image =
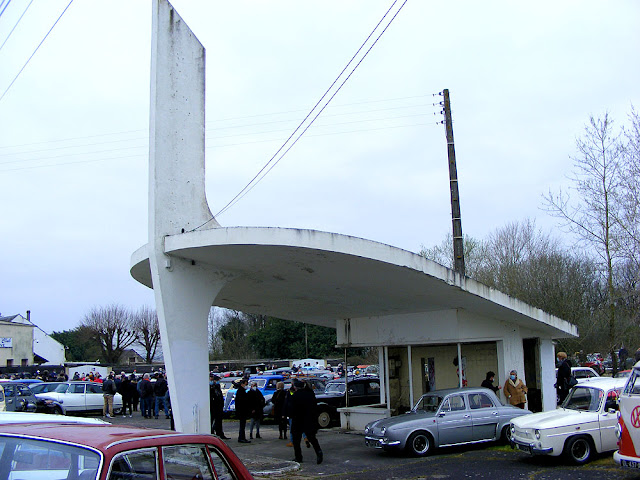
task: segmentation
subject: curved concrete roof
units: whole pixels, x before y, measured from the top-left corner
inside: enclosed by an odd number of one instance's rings
[[[167,254],[204,264],[214,273],[228,276],[229,280],[214,300],[213,305],[237,310],[334,327],[337,318],[355,318],[456,309],[464,309],[501,320],[514,321],[536,330],[542,330],[554,337],[577,336],[577,328],[569,323],[452,271],[419,255],[384,244],[349,236],[310,230],[256,227],[221,227],[165,237],[165,250]],[[152,288],[147,245],[132,254],[131,273],[136,280]]]

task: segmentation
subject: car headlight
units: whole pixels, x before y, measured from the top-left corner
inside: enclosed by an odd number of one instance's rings
[[[615,434],[616,432],[616,437],[620,440],[622,436],[622,431],[620,423],[617,423],[616,425],[616,429]]]
[[[386,427],[382,427],[381,431],[381,435],[383,435],[383,437],[386,433]]]
[[[364,430],[365,434],[368,434],[370,430],[370,426],[368,425],[367,425]]]
[[[511,432],[512,434],[515,433],[515,425],[512,423],[510,426]]]
[[[535,438],[538,440],[540,440],[540,431],[537,429],[535,429],[534,432]]]

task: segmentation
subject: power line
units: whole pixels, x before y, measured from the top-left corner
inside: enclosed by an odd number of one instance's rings
[[[349,79],[394,20],[405,5],[407,0],[405,0],[386,26],[346,78],[321,109],[318,113],[304,129],[294,142],[289,146],[275,163],[272,163],[275,158],[291,139],[311,115],[344,73],[367,43],[398,1],[395,0],[390,7],[359,48],[331,85],[312,109],[294,131],[277,151],[263,167],[241,191],[216,214],[214,218],[227,210],[243,197],[272,170],[308,129]],[[194,229],[200,228],[213,220],[213,218]]]
[[[2,16],[7,8],[11,2],[13,0],[8,0],[6,4],[0,13],[0,17]],[[0,9],[2,6],[2,4],[0,4]]]
[[[15,77],[0,97],[0,101],[1,101],[26,67],[35,54],[43,43],[60,20],[64,14],[73,2],[73,0],[70,0],[68,4],[52,26],[41,41]]]
[[[21,15],[8,35],[0,47],[0,52],[4,46],[7,42],[27,11],[33,2],[35,0],[31,0]]]

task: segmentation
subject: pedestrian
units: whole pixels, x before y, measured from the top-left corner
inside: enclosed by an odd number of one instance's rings
[[[273,417],[279,428],[279,439],[287,439],[287,427],[288,423],[286,415],[284,413],[284,404],[288,393],[284,389],[284,382],[280,381],[276,385],[276,390],[273,395],[271,400],[273,405]]]
[[[511,370],[509,377],[505,382],[503,391],[510,404],[522,409],[524,409],[526,401],[526,394],[529,390],[519,377],[518,379],[516,370]]]
[[[220,377],[216,374],[210,372],[209,387],[211,426],[211,433],[215,433],[220,439],[230,439],[224,435],[222,417],[223,417],[224,397],[219,384]]]
[[[624,345],[623,343],[622,343],[618,353],[619,358],[620,362],[621,370],[625,370],[628,356],[628,351]]]
[[[498,386],[494,386],[493,383],[495,377],[495,373],[492,371],[487,371],[485,380],[481,383],[481,387],[487,388],[491,390],[495,393],[497,394],[498,390],[502,387]]]
[[[134,411],[138,411],[139,399],[139,393],[137,387],[138,381],[134,372],[130,376],[130,384],[129,389],[133,410]]]
[[[309,442],[313,447],[317,457],[317,465],[323,462],[323,453],[316,437],[317,425],[317,404],[314,392],[307,384],[296,379],[294,380],[295,392],[291,398],[292,402],[292,418],[291,429],[293,437],[294,460],[299,463],[303,461],[300,443],[302,438],[302,434],[305,433]]]
[[[562,404],[572,386],[572,365],[565,352],[558,352],[557,357],[558,364],[556,385],[558,404]]]
[[[155,419],[158,419],[159,415],[160,408],[161,404],[165,413],[165,418],[169,420],[169,411],[168,406],[165,400],[165,397],[168,390],[168,384],[165,377],[163,373],[160,372],[156,374],[156,381],[153,386],[154,393],[155,397],[154,414]]]
[[[239,421],[239,430],[238,443],[250,443],[250,440],[247,440],[245,431],[246,427],[246,421],[250,414],[249,406],[247,396],[246,388],[248,384],[248,380],[243,377],[239,383],[235,398],[235,411],[236,417]]]
[[[250,389],[247,393],[246,396],[249,406],[250,416],[251,420],[250,425],[250,434],[249,438],[253,440],[253,431],[255,426],[256,432],[256,439],[260,439],[260,426],[263,415],[263,411],[265,404],[265,400],[263,394],[257,389],[257,382],[253,381],[250,385]]]
[[[112,371],[108,377],[106,381],[104,381],[102,385],[103,399],[103,415],[108,418],[114,417],[113,406],[113,402],[115,393],[117,392],[114,380],[114,375]]]
[[[144,418],[151,418],[152,414],[153,407],[152,403],[153,399],[153,387],[151,384],[148,373],[145,373],[142,378],[138,383],[137,387],[140,397],[140,405],[141,413]]]
[[[121,394],[123,402],[123,416],[127,417],[127,409],[129,412],[129,417],[132,417],[133,405],[132,390],[131,386],[131,382],[130,378],[123,374],[121,374],[122,380],[120,385],[120,389],[119,393]]]

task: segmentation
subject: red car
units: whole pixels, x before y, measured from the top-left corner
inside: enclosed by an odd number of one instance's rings
[[[197,479],[204,480],[227,479],[253,479],[252,475],[228,446],[218,438],[205,434],[184,434],[170,431],[111,425],[73,424],[62,422],[0,425],[0,474],[1,478],[99,480],[150,479]]]

